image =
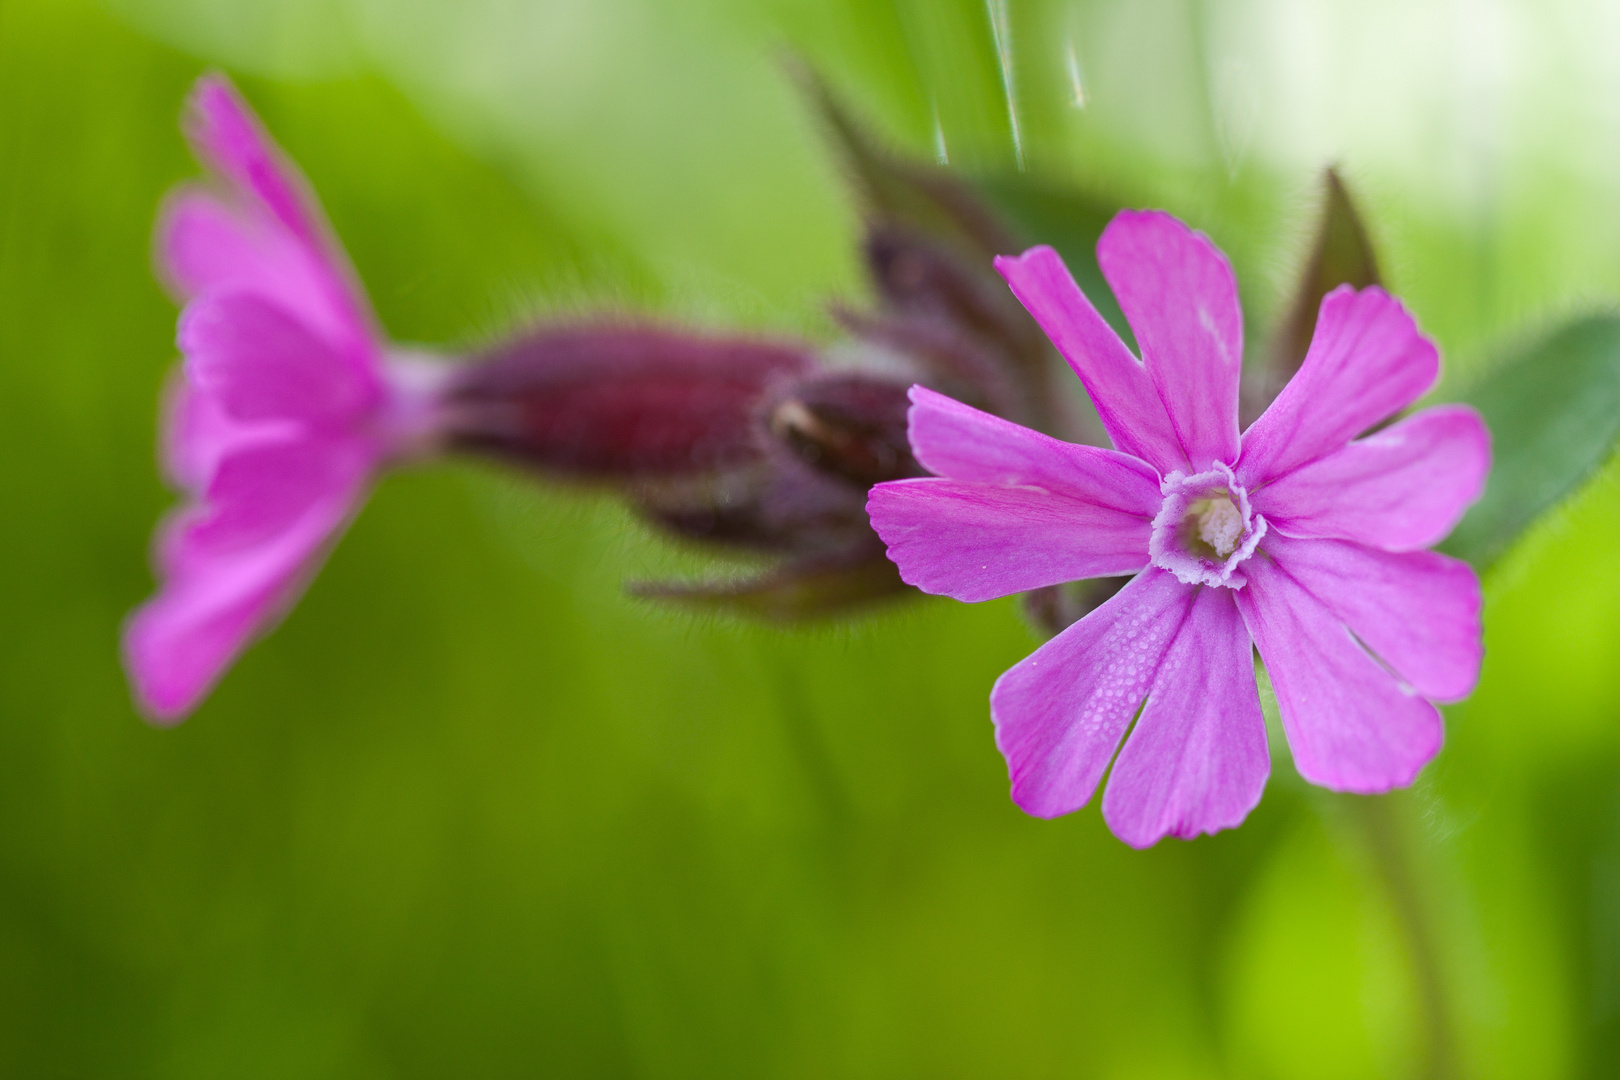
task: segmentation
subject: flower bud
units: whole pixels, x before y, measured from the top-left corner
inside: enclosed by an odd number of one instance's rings
[[[871,535],[864,508],[865,488],[811,467],[782,446],[767,446],[749,466],[716,475],[653,479],[628,486],[625,492],[639,513],[659,527],[683,537],[713,545],[781,554],[820,553],[841,550],[866,541]]]
[[[810,370],[815,364],[808,347],[644,326],[603,325],[543,329],[523,334],[465,366],[448,385],[444,404],[448,446],[454,449],[487,453],[556,475],[612,481],[711,473],[747,465],[759,456],[762,442],[757,417],[766,392],[785,380]]]
[[[906,383],[852,373],[831,373],[797,382],[769,411],[769,431],[805,462],[864,490],[877,482],[920,474],[906,438],[908,401]]]
[[[991,206],[958,176],[881,151],[810,75],[806,84],[842,149],[866,219],[862,251],[877,303],[865,310],[833,309],[846,337],[828,347],[605,322],[528,331],[491,350],[449,378],[439,412],[447,448],[495,457],[549,475],[610,484],[648,521],[669,534],[708,546],[776,555],[777,565],[748,580],[639,586],[640,595],[728,606],[771,617],[816,615],[905,590],[866,516],[867,490],[876,483],[921,475],[907,439],[908,387],[919,383],[1011,420],[1051,431],[1058,427],[1046,380],[1053,353],[1045,336],[992,270],[991,256],[1017,247]]]
[[[557,477],[606,483],[617,489],[643,518],[667,533],[709,546],[778,555],[785,561],[752,581],[644,586],[641,595],[723,604],[774,617],[815,614],[904,589],[866,520],[865,493],[873,482],[918,474],[905,437],[908,376],[827,367],[810,346],[653,327],[598,324],[529,331],[475,359],[447,378],[438,409],[445,447],[491,457]]]
[[[1014,420],[1048,426],[1043,376],[1050,359],[1049,346],[1034,323],[993,275],[971,263],[948,243],[893,221],[880,220],[869,223],[863,248],[869,275],[883,302],[873,313],[838,312],[841,323],[860,340],[906,358],[921,372],[921,380],[976,406]]]

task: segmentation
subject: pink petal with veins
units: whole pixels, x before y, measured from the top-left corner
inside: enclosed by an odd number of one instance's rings
[[[1322,302],[1314,335],[1302,366],[1267,409],[1243,434],[1241,456],[1236,472],[1251,491],[1344,447],[1349,441],[1413,403],[1433,385],[1439,374],[1439,354],[1400,302],[1376,286],[1357,291],[1344,284],[1328,294]]]
[[[1394,551],[1425,549],[1443,539],[1482,492],[1490,466],[1490,436],[1480,416],[1467,405],[1445,405],[1428,409],[1284,475],[1252,495],[1253,506],[1275,527],[1293,536],[1351,540]]]
[[[909,438],[919,461],[944,477],[901,480],[875,485],[869,496],[868,515],[905,581],[925,591],[974,602],[1079,578],[1133,573],[1147,564],[1151,516],[1159,502],[1157,477],[1145,464],[1117,452],[1061,442],[960,403],[922,387],[912,387]]]
[[[1161,473],[1201,471],[1191,467],[1169,416],[1147,371],[1084,295],[1054,249],[1039,245],[1016,257],[998,256],[994,265],[1082,381],[1116,450],[1142,459]]]
[[[991,712],[998,746],[1008,763],[1013,800],[1032,816],[1053,817],[1070,813],[1088,802],[1189,615],[1197,591],[1157,568],[1139,574],[1116,595],[1003,674],[991,692]]]
[[[1251,640],[1229,590],[1206,587],[1196,590],[1184,622],[1158,668],[1144,708],[1112,767],[1101,812],[1115,835],[1136,848],[1148,847],[1167,835],[1185,839],[1239,825],[1259,801],[1270,769],[1267,736],[1254,676]]]
[[[1440,713],[1414,687],[1397,678],[1360,644],[1336,612],[1308,587],[1309,574],[1294,575],[1283,561],[1257,557],[1247,565],[1248,585],[1236,593],[1236,603],[1266,665],[1296,768],[1304,779],[1330,789],[1365,794],[1381,793],[1411,783],[1421,768],[1439,751],[1443,737]]]
[[[223,461],[201,506],[180,511],[159,529],[158,558],[166,580],[161,591],[133,613],[124,630],[124,654],[136,697],[152,718],[172,724],[190,712],[252,639],[268,631],[296,599],[327,549],[361,502],[373,462],[369,445],[304,443],[256,448]]]
[[[1097,244],[1098,263],[1135,335],[1145,367],[1193,474],[1207,470],[1216,462],[1233,464],[1240,450],[1237,412],[1243,353],[1243,328],[1235,278],[1225,257],[1204,234],[1192,230],[1168,214],[1157,211],[1122,211],[1108,225]]]

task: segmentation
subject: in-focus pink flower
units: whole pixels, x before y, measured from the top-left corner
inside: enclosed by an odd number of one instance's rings
[[[1243,323],[1231,267],[1209,240],[1162,212],[1123,212],[1098,242],[1099,263],[1142,349],[1139,361],[1098,314],[1050,247],[998,260],[997,269],[1079,374],[1116,449],[1067,444],[915,386],[908,423],[913,452],[934,477],[878,484],[868,510],[904,580],[926,591],[973,602],[1087,577],[1135,574],[1118,594],[1005,673],[991,692],[992,715],[1018,806],[1047,818],[1084,806],[1113,762],[1101,811],[1116,836],[1137,847],[1239,825],[1261,797],[1270,760],[1250,648],[1265,661],[1296,767],[1308,781],[1337,790],[1372,794],[1408,784],[1442,745],[1442,720],[1433,702],[1458,700],[1473,689],[1481,659],[1480,590],[1470,566],[1424,549],[1443,538],[1482,489],[1489,466],[1489,435],[1478,414],[1463,406],[1436,406],[1357,439],[1417,400],[1439,376],[1439,355],[1398,301],[1376,287],[1327,294],[1304,365],[1262,416],[1240,435],[1237,421]]]
[[[163,423],[163,464],[187,501],[160,524],[153,546],[160,591],[132,614],[124,630],[124,657],[136,698],[152,719],[174,723],[192,710],[244,647],[286,613],[363,500],[380,465],[415,452],[430,432],[431,374],[419,361],[392,359],[369,305],[307,184],[224,78],[205,75],[190,95],[184,127],[194,152],[213,174],[211,183],[184,186],[169,197],[158,223],[157,257],[164,280],[185,304],[177,334],[183,362],[169,389]]]

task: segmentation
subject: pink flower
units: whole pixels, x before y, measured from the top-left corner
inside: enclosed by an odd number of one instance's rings
[[[163,440],[164,469],[187,500],[159,526],[153,547],[160,591],[132,614],[124,630],[124,657],[136,698],[151,718],[174,723],[192,710],[251,639],[265,632],[290,608],[361,504],[380,465],[416,451],[429,430],[430,398],[420,362],[390,361],[376,320],[311,191],[226,80],[207,75],[193,88],[184,128],[193,150],[215,175],[215,183],[183,187],[171,195],[159,219],[156,251],[161,272],[185,304],[177,333],[183,364],[168,393]]]
[[[1304,366],[1262,416],[1240,436],[1237,415],[1242,346],[1242,317],[1230,266],[1209,240],[1162,212],[1123,212],[1098,242],[1099,262],[1142,348],[1139,362],[1083,296],[1054,250],[1039,246],[996,267],[1080,376],[1116,449],[1067,444],[914,386],[908,428],[914,454],[936,476],[878,484],[868,510],[904,580],[928,592],[972,602],[1086,577],[1136,574],[1117,595],[1005,673],[993,688],[990,708],[1018,806],[1047,818],[1084,806],[1113,761],[1101,812],[1116,835],[1135,847],[1235,826],[1257,805],[1270,768],[1265,732],[1250,646],[1266,664],[1295,764],[1306,780],[1336,790],[1373,794],[1410,783],[1441,746],[1443,722],[1433,702],[1458,700],[1471,692],[1481,660],[1480,590],[1469,566],[1424,549],[1442,539],[1481,491],[1489,465],[1489,434],[1475,411],[1459,406],[1432,407],[1357,439],[1419,398],[1438,378],[1439,356],[1399,302],[1378,288],[1340,288],[1325,297]]]

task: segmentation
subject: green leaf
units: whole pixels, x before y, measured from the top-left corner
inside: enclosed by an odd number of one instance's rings
[[[1506,360],[1459,399],[1478,408],[1492,431],[1494,464],[1485,492],[1440,549],[1465,560],[1482,569],[1492,564],[1539,515],[1571,493],[1609,457],[1620,434],[1620,316],[1604,315],[1583,318],[1563,327]]]
[[[1318,231],[1287,317],[1273,343],[1272,368],[1279,385],[1286,382],[1302,363],[1312,337],[1322,297],[1343,283],[1359,288],[1381,283],[1376,258],[1358,211],[1337,171],[1330,168],[1324,174],[1324,205]]]

